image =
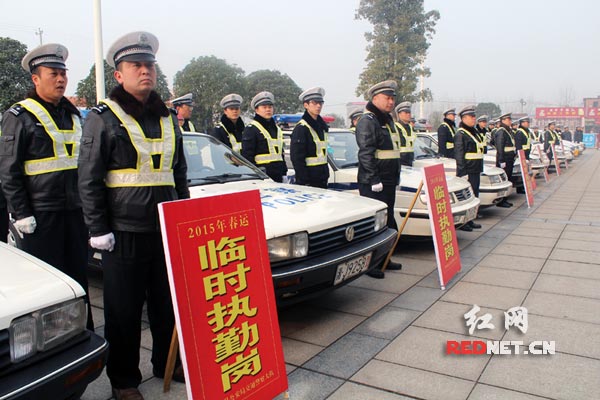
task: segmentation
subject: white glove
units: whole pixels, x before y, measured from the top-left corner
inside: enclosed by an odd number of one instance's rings
[[[371,186],[371,190],[374,192],[379,192],[383,191],[383,184],[381,183],[379,183]]]
[[[501,164],[500,162],[500,168],[504,168],[503,169],[506,167],[506,163],[502,162]]]
[[[93,237],[89,239],[90,246],[95,249],[104,250],[111,252],[114,248],[115,242],[114,234],[112,232],[101,236]]]
[[[37,224],[34,216],[30,216],[16,221],[15,222],[14,224],[16,229],[20,232],[26,234],[31,234],[35,231]]]

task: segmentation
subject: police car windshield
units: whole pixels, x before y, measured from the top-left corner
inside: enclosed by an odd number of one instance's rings
[[[433,150],[430,146],[431,146],[432,141],[422,137],[418,136],[415,140],[414,145],[414,153],[415,159],[437,158],[437,152]]]
[[[265,174],[239,155],[232,152],[231,149],[212,137],[194,134],[184,134],[183,139],[184,151],[188,168],[187,175],[188,181],[191,186],[198,185],[253,179],[265,179],[269,178]]]
[[[341,131],[337,132],[328,132],[328,151],[330,159],[338,169],[358,167],[358,146],[356,142],[356,139],[353,133],[349,131]]]

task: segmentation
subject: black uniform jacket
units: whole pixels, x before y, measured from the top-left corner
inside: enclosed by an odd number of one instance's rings
[[[491,136],[491,131],[487,126],[485,127],[480,127],[479,124],[476,124],[475,127],[476,130],[479,134],[481,140],[485,143],[484,150],[484,154],[488,153],[487,152],[488,137]]]
[[[526,160],[530,158],[530,153],[531,149],[523,149],[523,144],[524,145],[526,145],[528,141],[532,137],[532,133],[530,132],[528,128],[520,127],[519,127],[516,134],[515,135],[515,141],[516,149],[517,151],[522,149],[524,150]],[[523,132],[524,130],[527,134],[527,137]]]
[[[220,122],[226,127],[228,132],[234,135],[237,141],[241,143],[242,141],[242,134],[244,130],[245,126],[241,117],[236,120],[235,124],[224,114],[220,117]],[[209,132],[210,135],[216,138],[228,146],[233,149],[233,145],[228,134],[222,126],[218,125]]]
[[[114,230],[132,232],[156,232],[160,231],[157,204],[166,201],[189,198],[186,175],[187,166],[183,150],[182,135],[177,122],[176,114],[168,109],[156,92],[152,92],[146,104],[142,104],[120,86],[116,86],[108,97],[119,104],[123,110],[137,121],[148,138],[161,138],[160,117],[171,117],[174,125],[176,140],[173,158],[173,170],[175,186],[149,186],[108,188],[104,181],[107,171],[128,168],[135,169],[138,156],[126,130],[113,112],[105,105],[96,106],[88,115],[84,124],[79,161],[79,186],[83,207],[85,221],[92,236],[100,236]]]
[[[356,132],[356,138],[359,149],[358,152],[359,166],[358,171],[358,183],[373,185],[380,183],[387,185],[398,185],[400,176],[400,158],[396,159],[379,159],[375,158],[375,154],[376,150],[393,150],[393,143],[389,132],[387,126],[391,129],[395,129],[394,122],[389,114],[382,112],[370,102],[366,106],[367,112],[362,116],[357,125]]]
[[[269,154],[269,149],[267,140],[257,127],[248,124],[243,131],[242,140],[242,155],[249,161],[255,164],[255,156],[258,154]],[[281,182],[283,176],[287,175],[287,167],[284,160],[283,150],[282,152],[281,161],[278,161],[257,165],[265,168],[267,175],[276,181]],[[277,138],[278,129],[273,117],[267,120],[256,114],[253,119],[261,124],[269,133],[273,139]]]
[[[54,156],[53,142],[38,119],[24,108],[19,105],[15,105],[5,112],[2,121],[2,133],[0,137],[0,179],[2,183],[2,189],[7,200],[9,209],[17,220],[33,215],[34,211],[54,211],[76,209],[81,207],[77,184],[77,170],[73,169],[28,176],[24,172],[24,162]],[[47,110],[59,129],[73,129],[72,114],[79,116],[78,109],[63,96],[56,107],[44,101],[33,90],[27,97],[37,101]],[[77,151],[76,147],[70,151]]]
[[[409,166],[413,166],[414,156],[414,151],[407,152],[401,152],[401,165]],[[397,122],[405,129],[408,135],[412,132],[412,128],[409,124],[405,124],[400,121]],[[405,147],[407,140],[400,130],[400,139],[401,147]],[[414,147],[414,142],[413,145]]]
[[[574,134],[573,141],[576,142],[582,142],[583,140],[583,131],[577,129]]]
[[[572,135],[571,131],[564,131],[561,136],[563,140],[572,141],[573,141]]]
[[[551,144],[555,144],[555,148],[559,144],[558,135],[554,133],[549,130],[548,130],[544,132],[544,152],[551,154],[552,152],[551,148]]]
[[[307,166],[304,158],[316,156],[316,145],[309,129],[305,125],[297,124],[292,131],[290,145],[290,157],[294,168],[296,181],[300,185],[310,185],[314,182],[321,182],[326,181],[329,177],[329,168],[327,163],[315,166]],[[328,126],[319,115],[315,121],[307,111],[302,117],[313,129],[317,134],[320,140],[325,140],[325,135],[328,130]]]
[[[496,132],[495,137],[496,151],[497,149],[496,158],[496,162],[498,166],[501,163],[514,162],[515,156],[515,151],[505,151],[505,147],[515,147],[513,140],[511,127],[506,125],[502,124],[500,128]]]
[[[482,143],[481,138],[477,131],[474,127],[469,127],[461,123],[459,128],[454,138],[455,148],[456,164],[457,166],[456,175],[460,177],[468,174],[479,173],[483,172],[484,159],[465,159],[465,153],[477,153],[477,144]],[[471,133],[471,137],[461,130],[464,129]]]
[[[454,121],[444,118],[443,123],[439,126],[438,131],[438,135],[439,153],[443,156],[449,158],[454,158],[454,149],[452,148],[448,149],[447,144],[450,145],[454,143],[455,125]]]

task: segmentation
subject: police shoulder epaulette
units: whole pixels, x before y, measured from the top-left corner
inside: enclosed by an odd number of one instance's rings
[[[372,113],[364,113],[361,118],[364,117],[364,118],[368,118],[372,120],[374,119],[375,115]]]
[[[172,114],[177,115],[178,113],[176,109],[174,108],[168,107],[169,110]]]
[[[18,116],[24,112],[25,110],[26,109],[19,104],[14,104],[9,110],[10,112],[16,116]]]
[[[97,105],[91,109],[94,112],[98,114],[101,114],[106,111],[110,109],[109,108],[106,104],[99,104]]]

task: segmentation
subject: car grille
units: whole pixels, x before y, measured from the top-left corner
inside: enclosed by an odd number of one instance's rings
[[[500,174],[501,180],[503,182],[509,181],[508,180],[507,176],[505,172],[504,172]]]
[[[453,192],[454,196],[455,196],[457,201],[460,202],[465,201],[469,199],[473,196],[473,194],[470,187],[465,189]]]
[[[351,226],[354,228],[354,237],[351,242],[355,242],[374,234],[374,228],[375,218],[371,217],[365,219],[322,231],[310,234],[309,237],[309,255],[313,255],[343,246],[349,242],[346,238],[346,229]]]
[[[9,334],[8,329],[3,329],[5,330],[0,330],[0,372],[11,364],[10,357],[10,353]]]

